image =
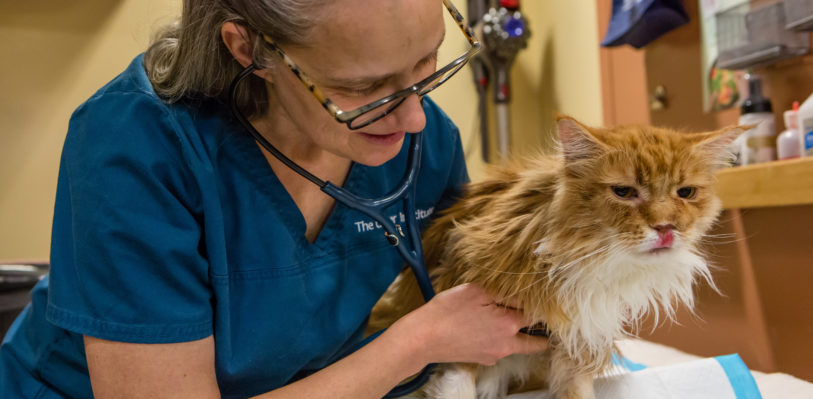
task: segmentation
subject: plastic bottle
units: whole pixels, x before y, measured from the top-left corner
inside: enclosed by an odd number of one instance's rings
[[[798,123],[798,119],[799,101],[794,101],[792,109],[784,112],[784,119],[786,130],[781,133],[777,139],[777,154],[779,160],[797,158],[801,156],[801,135]]]
[[[749,73],[746,77],[749,88],[749,97],[744,100],[741,108],[740,125],[754,125],[754,127],[745,133],[740,155],[741,165],[746,165],[776,160],[776,136],[775,121],[770,100],[762,95],[761,79],[756,75]],[[813,114],[811,114],[811,130],[813,130]],[[810,106],[813,110],[813,100]]]
[[[800,141],[802,152],[802,156],[813,156],[813,94],[811,94],[800,107],[798,113],[798,124],[800,131]]]

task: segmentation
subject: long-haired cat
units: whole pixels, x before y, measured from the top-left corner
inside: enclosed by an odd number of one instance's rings
[[[663,310],[670,319],[677,305],[693,306],[693,284],[698,277],[712,284],[709,270],[698,248],[699,240],[712,225],[722,206],[714,193],[715,171],[727,161],[726,148],[744,129],[737,127],[702,133],[686,133],[648,126],[625,126],[613,128],[590,128],[565,115],[556,120],[562,150],[557,155],[543,156],[494,169],[486,180],[468,186],[463,198],[437,218],[424,234],[427,265],[437,292],[464,283],[477,283],[496,298],[504,298],[523,310],[525,316],[548,327],[549,349],[539,355],[516,355],[500,360],[494,367],[465,364],[443,365],[423,389],[423,395],[434,398],[499,398],[515,388],[537,388],[543,382],[557,398],[594,398],[592,380],[610,365],[615,339],[626,335],[647,312]],[[370,321],[370,331],[382,329],[423,303],[413,275],[403,273],[376,306]]]

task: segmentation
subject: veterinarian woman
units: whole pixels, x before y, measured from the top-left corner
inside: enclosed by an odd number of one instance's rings
[[[398,184],[406,165],[405,137],[422,130],[424,144],[415,209],[424,215],[438,209],[467,177],[457,129],[431,100],[412,93],[386,115],[364,114],[357,123],[374,121],[358,129],[338,121],[314,94],[322,94],[341,110],[353,110],[422,81],[444,65],[436,65],[437,49],[442,40],[466,40],[459,30],[445,32],[443,18],[450,18],[441,0],[185,0],[181,22],[162,31],[146,52],[75,111],[64,144],[55,205],[50,276],[34,289],[33,300],[9,331],[0,354],[0,397],[114,397],[153,398],[175,397],[376,398],[429,363],[461,361],[490,364],[507,354],[542,350],[545,340],[516,333],[524,323],[520,313],[500,307],[477,287],[465,286],[445,292],[396,323],[376,339],[338,362],[338,354],[358,341],[371,308],[399,272],[404,262],[369,217],[336,203],[314,185],[261,148],[229,111],[229,86],[236,76],[253,61],[260,68],[240,83],[236,105],[263,137],[308,172],[364,197],[381,197]]]

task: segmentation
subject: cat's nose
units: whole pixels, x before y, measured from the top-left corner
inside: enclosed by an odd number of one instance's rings
[[[661,224],[659,225],[652,226],[653,229],[657,231],[658,237],[658,241],[655,248],[667,248],[673,246],[674,237],[672,232],[675,228],[675,226],[671,224]]]
[[[670,232],[675,229],[675,226],[671,224],[659,224],[651,227],[655,230],[660,234],[667,233],[665,232]]]

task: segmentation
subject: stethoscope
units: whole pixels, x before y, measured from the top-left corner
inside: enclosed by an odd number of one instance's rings
[[[318,186],[325,193],[347,207],[365,214],[383,226],[385,237],[410,267],[416,278],[425,301],[429,301],[435,294],[425,264],[419,227],[415,215],[416,180],[419,173],[422,149],[422,132],[410,134],[408,157],[406,171],[395,189],[382,197],[373,199],[363,198],[329,182],[321,180],[294,162],[279,151],[252,126],[239,109],[236,103],[236,93],[239,83],[259,68],[252,64],[242,71],[231,83],[229,102],[232,114],[260,145],[281,162],[294,171]],[[418,374],[408,381],[395,387],[384,398],[391,398],[402,396],[414,391],[427,382],[436,364],[429,364]],[[403,199],[403,212],[405,216],[405,231],[401,224],[395,223],[383,215],[384,209]],[[346,355],[371,341],[384,331],[380,331],[368,337],[342,356]]]

